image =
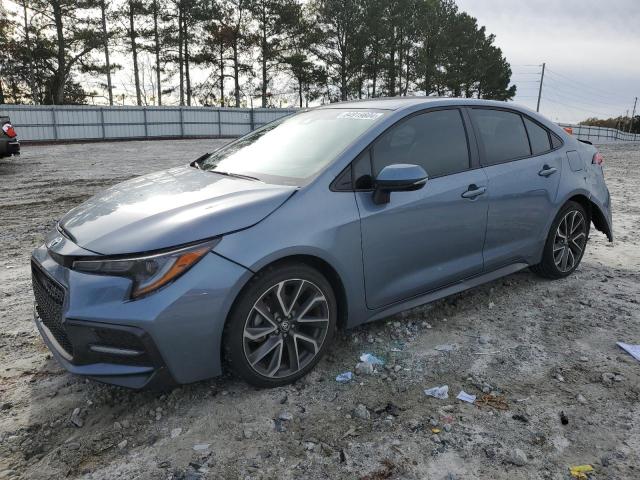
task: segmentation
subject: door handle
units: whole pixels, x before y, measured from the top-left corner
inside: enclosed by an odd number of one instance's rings
[[[537,173],[541,176],[547,177],[553,174],[557,171],[557,168],[553,167],[549,167],[548,165],[544,165],[542,169]]]
[[[469,185],[469,186],[467,191],[463,192],[461,196],[464,198],[471,199],[475,198],[480,195],[484,194],[487,190],[486,187],[479,187],[474,184]]]

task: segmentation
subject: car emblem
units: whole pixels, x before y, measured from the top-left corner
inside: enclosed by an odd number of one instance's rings
[[[62,242],[63,239],[60,235],[52,240],[47,244],[47,248],[50,249]]]

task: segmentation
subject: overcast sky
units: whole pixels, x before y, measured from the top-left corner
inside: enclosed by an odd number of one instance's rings
[[[547,62],[540,112],[558,121],[577,121],[590,116],[617,116],[632,108],[635,95],[640,97],[640,0],[456,0],[460,9],[477,18],[480,25],[486,26],[488,32],[495,34],[497,43],[512,66],[514,82],[519,89],[515,101],[535,109],[540,68],[535,66]]]

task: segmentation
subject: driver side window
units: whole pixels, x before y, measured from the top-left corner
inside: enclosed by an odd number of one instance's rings
[[[458,109],[446,109],[416,115],[392,127],[377,140],[371,149],[373,172],[376,177],[385,166],[393,164],[414,164],[422,166],[430,178],[443,176],[468,170],[470,166],[469,152],[466,133],[461,113]]]

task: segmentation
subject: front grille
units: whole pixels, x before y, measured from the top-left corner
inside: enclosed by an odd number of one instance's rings
[[[73,356],[73,347],[62,324],[62,315],[65,292],[64,288],[44,273],[38,265],[32,262],[32,280],[37,312],[44,325],[46,326],[59,344],[69,355]]]

